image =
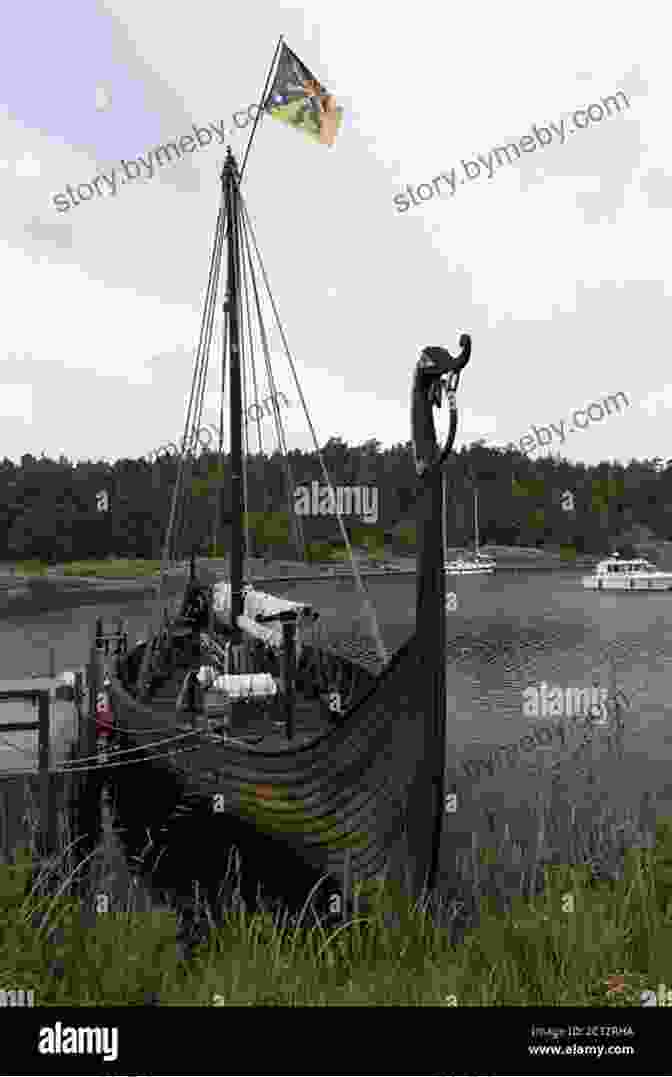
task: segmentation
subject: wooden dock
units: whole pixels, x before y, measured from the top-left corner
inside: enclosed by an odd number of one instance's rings
[[[93,853],[85,878],[78,880],[99,903],[119,908],[125,906],[133,885],[114,827],[106,782],[105,757],[98,746],[95,713],[98,684],[91,662],[87,670],[76,671],[74,686],[69,686],[62,676],[36,677],[0,680],[0,863],[10,863],[20,849],[30,849],[39,861],[63,850],[68,841],[77,840],[77,858]],[[69,773],[66,765],[82,761],[78,772]]]
[[[78,736],[78,722],[73,690],[58,676],[0,680],[0,860],[8,862],[20,847],[34,848],[36,841],[42,855],[48,855],[55,850],[70,811],[73,789],[73,776],[62,772],[64,763],[71,759]]]

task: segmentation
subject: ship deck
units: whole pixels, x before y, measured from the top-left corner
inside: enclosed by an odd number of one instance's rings
[[[294,702],[292,738],[288,738],[283,710],[277,699],[261,700],[252,704],[242,703],[228,704],[219,693],[205,692],[204,708],[194,714],[176,711],[176,702],[186,674],[198,666],[180,662],[154,691],[149,702],[157,717],[180,733],[196,732],[208,743],[242,743],[249,751],[270,752],[296,750],[335,728],[324,699],[306,697],[297,690]]]

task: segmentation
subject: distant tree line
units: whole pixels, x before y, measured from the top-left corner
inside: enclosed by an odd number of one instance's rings
[[[471,546],[474,537],[473,488],[478,487],[481,544],[521,545],[586,554],[606,554],[617,545],[647,537],[672,540],[672,460],[632,460],[625,466],[605,462],[593,467],[549,457],[533,460],[514,450],[490,448],[481,440],[461,449],[448,463],[448,545]],[[163,457],[155,460],[79,461],[24,455],[18,464],[6,458],[0,463],[0,559],[5,561],[35,559],[51,563],[106,557],[153,558],[160,556],[177,472],[177,458]],[[414,552],[416,479],[410,442],[383,449],[375,439],[354,447],[335,437],[322,448],[325,465],[334,485],[378,487],[379,520],[374,528],[349,517],[344,520],[352,541],[374,550],[386,546],[398,552]],[[247,474],[250,554],[290,556],[298,522],[288,497],[285,468],[288,462],[295,485],[324,481],[316,453],[290,451],[285,463],[280,454],[249,456]],[[229,461],[206,452],[187,463],[188,503],[178,516],[176,556],[184,556],[197,544],[201,551],[226,552],[230,542]],[[300,526],[309,555],[316,557],[342,543],[336,520],[333,516],[301,517]],[[100,512],[99,491],[107,491],[107,510]],[[214,551],[215,525],[219,518],[220,547]]]

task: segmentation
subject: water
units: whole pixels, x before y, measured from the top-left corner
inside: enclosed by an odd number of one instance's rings
[[[600,780],[604,805],[619,815],[637,809],[643,795],[654,793],[661,813],[669,810],[672,793],[672,727],[666,726],[672,714],[669,686],[672,673],[672,594],[606,594],[582,590],[580,576],[572,573],[500,573],[490,577],[455,579],[452,588],[458,595],[458,612],[449,616],[448,677],[449,688],[447,780],[458,793],[458,812],[447,818],[449,831],[458,839],[477,829],[483,835],[485,811],[493,812],[515,830],[538,793],[548,790],[551,765],[558,764],[567,803],[579,807],[586,802],[590,787],[584,760],[571,758],[589,727],[558,718],[525,717],[522,690],[542,682],[562,688],[589,688],[594,683],[608,689],[611,662],[616,686],[628,699],[620,759],[613,749],[613,725],[592,729],[591,759]],[[471,766],[472,777],[466,777],[463,764],[485,758],[499,747],[513,746],[534,733],[550,743],[515,752],[491,774]],[[564,744],[557,730],[559,721],[564,732]]]
[[[43,614],[38,617],[10,616],[11,608],[5,608],[0,623],[0,679],[22,679],[32,675],[49,676],[49,648],[55,649],[55,674],[81,669],[87,663],[96,619],[99,615],[111,619],[123,610],[129,625],[129,640],[134,641],[146,628],[151,610],[150,602],[137,600],[125,607],[105,605],[96,606],[90,605]],[[35,765],[37,733],[2,733],[2,722],[30,720],[37,716],[30,704],[4,703],[0,706],[0,771]],[[51,736],[56,743],[62,734],[72,726],[72,707],[66,703],[53,706]]]
[[[522,713],[523,689],[543,682],[586,689],[596,674],[602,686],[608,685],[608,664],[612,660],[617,685],[629,700],[621,760],[606,748],[610,729],[595,733],[593,758],[598,758],[608,803],[615,809],[636,808],[643,793],[655,793],[662,810],[672,801],[672,706],[672,594],[608,594],[583,590],[578,573],[500,572],[492,576],[449,578],[448,586],[457,596],[457,610],[448,614],[448,649],[447,784],[458,791],[457,812],[447,817],[447,831],[457,838],[481,827],[485,808],[513,821],[544,783],[551,763],[561,762],[569,796],[581,797],[582,767],[570,757],[578,742],[579,731],[568,729],[564,744],[556,733],[549,744],[530,747],[491,774],[468,778],[462,765],[483,758],[500,746],[512,746],[541,726],[549,728],[560,719],[529,718]],[[56,648],[56,670],[80,668],[86,661],[95,617],[124,616],[131,640],[145,631],[153,606],[148,600],[135,600],[123,606],[91,606],[44,615],[38,619],[6,618],[0,626],[0,678],[48,670],[48,647]],[[367,585],[378,612],[385,642],[391,648],[397,646],[414,630],[415,584],[413,576],[386,580],[368,579]],[[284,584],[282,593],[314,602],[326,622],[356,608],[353,595],[340,580]]]

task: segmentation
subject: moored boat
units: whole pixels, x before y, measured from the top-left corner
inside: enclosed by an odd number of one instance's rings
[[[474,553],[461,556],[449,561],[446,555],[444,559],[445,563],[445,572],[450,575],[460,575],[493,574],[496,569],[496,560],[480,552],[479,544],[478,492],[474,485],[474,528],[475,538]],[[444,483],[444,502],[447,501]]]
[[[656,566],[644,558],[627,559],[621,558],[617,554],[599,562],[593,574],[582,578],[583,589],[619,591],[665,591],[672,590],[672,573],[660,571]]]
[[[492,559],[483,554],[479,554],[472,557],[468,556],[450,561],[445,563],[445,573],[453,575],[493,574],[496,569],[496,562]]]

